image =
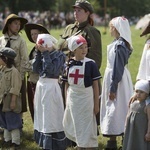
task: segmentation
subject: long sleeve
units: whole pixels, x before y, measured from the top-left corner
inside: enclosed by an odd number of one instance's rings
[[[127,63],[128,63],[128,59],[130,54],[128,49],[121,45],[117,45],[119,46],[116,46],[116,54],[114,64],[112,77],[112,81],[110,87],[110,92],[116,93],[118,85],[118,84],[121,80],[124,72],[124,68]]]

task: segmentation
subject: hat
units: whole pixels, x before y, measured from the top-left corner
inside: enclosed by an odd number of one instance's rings
[[[112,25],[115,27],[118,32],[119,32],[120,36],[121,37],[127,41],[130,45],[132,47],[131,33],[130,26],[128,19],[124,17],[118,16],[120,17],[116,17],[111,20]]]
[[[135,90],[139,90],[143,91],[148,94],[149,94],[150,90],[150,88],[149,81],[147,80],[140,80],[136,82],[135,86]]]
[[[88,1],[84,0],[77,0],[75,3],[75,5],[73,5],[73,8],[78,7],[84,8],[83,9],[88,11],[92,14],[94,11],[93,7],[92,6]]]
[[[20,30],[22,30],[24,26],[28,21],[27,19],[17,16],[19,15],[14,14],[10,14],[9,17],[8,15],[5,21],[5,24],[3,29],[2,32],[4,34],[7,32],[8,28],[8,24],[12,22],[12,21],[18,19],[16,20],[20,20],[21,23]]]
[[[87,43],[86,39],[82,36],[80,35],[75,35],[77,36],[74,35],[72,36],[71,37],[67,39],[68,45],[69,50],[72,51],[76,50],[77,48],[85,43]]]
[[[140,36],[141,37],[150,33],[150,20],[144,29]]]
[[[14,59],[16,56],[16,52],[12,49],[8,47],[7,47],[0,49],[0,56],[4,56],[8,58]]]
[[[57,41],[54,37],[49,34],[38,34],[37,41],[36,43],[39,44],[43,45],[45,48],[46,44],[48,47],[52,47],[53,45],[57,43]]]
[[[48,30],[42,25],[41,24],[37,24],[27,23],[29,24],[25,24],[25,31],[28,38],[30,42],[31,42],[35,43],[32,38],[31,35],[31,33],[30,33],[32,29],[36,29],[42,32],[43,33],[45,33],[50,34]]]

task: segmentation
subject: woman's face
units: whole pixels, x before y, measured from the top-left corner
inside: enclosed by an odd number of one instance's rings
[[[84,44],[83,44],[77,48],[74,52],[74,53],[76,60],[83,60],[85,56],[86,56],[88,51],[88,47],[86,43]]]
[[[118,38],[119,37],[119,33],[118,32],[111,22],[110,21],[109,27],[110,33],[112,37]]]
[[[31,36],[33,41],[36,43],[38,35],[39,33],[40,35],[40,31],[37,29],[32,29],[31,32]]]
[[[8,32],[9,34],[13,34],[17,35],[20,30],[21,24],[20,20],[14,20],[9,24],[8,25]]]
[[[89,11],[85,11],[85,10],[79,7],[75,7],[74,10],[74,14],[75,20],[79,22],[80,23],[81,23],[87,20],[89,15],[90,15]]]

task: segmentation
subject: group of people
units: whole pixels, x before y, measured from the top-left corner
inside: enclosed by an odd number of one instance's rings
[[[150,91],[149,80],[149,55],[150,45],[149,38],[146,42],[137,77],[137,82],[133,92],[133,86],[129,70],[127,68],[128,61],[133,51],[129,21],[124,17],[117,17],[112,19],[109,24],[110,30],[110,34],[114,37],[114,41],[107,46],[107,64],[101,88],[101,75],[100,70],[102,59],[102,44],[100,31],[93,26],[92,14],[94,10],[91,4],[85,0],[77,0],[73,6],[74,12],[75,23],[67,26],[58,41],[53,37],[45,27],[40,24],[27,23],[27,19],[11,14],[6,18],[3,30],[2,29],[3,36],[0,37],[0,82],[2,86],[0,88],[0,125],[3,137],[2,148],[8,147],[14,150],[19,149],[20,143],[20,132],[23,125],[23,119],[22,114],[27,111],[26,96],[26,91],[28,96],[28,104],[34,126],[34,141],[44,150],[64,150],[70,146],[74,146],[79,150],[94,150],[98,148],[98,126],[100,126],[100,133],[105,137],[109,138],[104,150],[117,150],[117,136],[123,136],[123,150],[150,150],[150,102],[149,95]],[[19,33],[23,28],[30,42],[35,44],[28,57],[27,46],[25,41]],[[8,93],[11,94],[9,107],[8,111],[3,111],[4,99]],[[16,112],[14,108],[19,107],[16,103],[21,92],[21,96],[22,108],[20,113]],[[141,37],[150,33],[150,23],[143,32]]]

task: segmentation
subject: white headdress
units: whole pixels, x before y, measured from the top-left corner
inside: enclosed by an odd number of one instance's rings
[[[86,39],[80,35],[74,35],[72,36],[67,39],[68,45],[69,50],[72,51],[73,51],[83,44],[88,42],[86,40]]]
[[[48,34],[38,34],[37,41],[37,42],[35,43],[40,44],[44,46],[48,45],[46,46],[50,47],[57,43],[57,41],[52,35]]]
[[[147,80],[140,80],[136,82],[135,86],[135,90],[139,90],[143,91],[148,94],[149,94],[150,90],[150,88],[149,81]]]
[[[120,37],[124,38],[130,45],[132,47],[131,33],[130,26],[128,20],[124,17],[115,17],[117,18],[113,18],[111,21],[112,25],[116,28],[120,35]]]

